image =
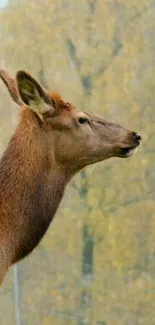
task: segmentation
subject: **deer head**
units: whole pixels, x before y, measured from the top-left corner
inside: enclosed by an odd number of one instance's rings
[[[14,101],[25,111],[29,112],[29,114],[33,115],[33,120],[42,132],[42,135],[45,139],[44,143],[49,154],[57,165],[63,168],[68,168],[73,173],[88,165],[113,157],[117,157],[126,158],[132,155],[140,144],[141,140],[141,136],[135,132],[126,129],[114,123],[109,122],[100,117],[92,115],[86,112],[82,112],[71,104],[63,101],[60,96],[45,89],[30,75],[22,70],[18,72],[15,80],[8,76],[7,73],[1,70],[0,75],[7,87]]]

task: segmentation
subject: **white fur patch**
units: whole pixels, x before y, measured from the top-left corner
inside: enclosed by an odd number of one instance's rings
[[[135,154],[137,152],[138,148],[136,147],[137,148],[130,149],[126,156],[127,157],[131,156]]]

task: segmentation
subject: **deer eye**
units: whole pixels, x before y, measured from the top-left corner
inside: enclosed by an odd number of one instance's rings
[[[89,119],[85,117],[79,117],[78,121],[80,125],[81,124],[90,124]]]

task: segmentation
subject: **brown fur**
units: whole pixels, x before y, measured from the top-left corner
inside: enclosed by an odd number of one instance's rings
[[[19,105],[23,104],[22,103],[21,99],[20,99],[17,86],[15,80],[10,76],[6,73],[7,72],[1,69],[0,72],[0,76],[3,81],[7,87],[12,98],[14,102],[18,104]]]
[[[52,98],[57,106],[57,107],[62,108],[66,107],[65,106],[65,104],[63,100],[58,92],[49,92],[50,97]]]
[[[70,104],[64,102],[58,94],[54,93],[49,93],[40,86],[37,82],[33,82],[33,77],[29,78],[28,74],[20,72],[17,76],[17,82],[1,70],[0,75],[7,86],[12,97],[17,104],[22,108],[18,126],[0,162],[0,282],[2,282],[4,276],[10,265],[17,262],[26,256],[36,247],[46,231],[54,216],[64,192],[65,187],[68,182],[75,173],[85,166],[115,156],[123,156],[119,148],[136,146],[140,143],[135,139],[134,133],[126,130],[114,124],[105,121],[96,117],[80,112]],[[78,124],[79,117],[84,117],[89,119],[89,125]],[[41,114],[40,103],[48,110]],[[26,100],[26,104],[22,100]]]

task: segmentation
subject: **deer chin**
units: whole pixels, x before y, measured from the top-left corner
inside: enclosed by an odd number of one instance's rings
[[[127,158],[133,155],[137,152],[139,144],[138,145],[130,147],[127,147],[121,148],[120,155],[122,158]]]

